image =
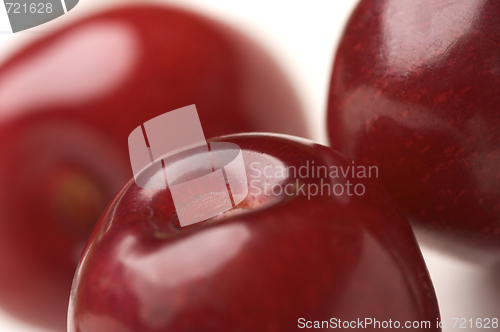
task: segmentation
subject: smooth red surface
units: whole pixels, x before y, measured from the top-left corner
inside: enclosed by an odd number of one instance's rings
[[[433,332],[439,313],[432,285],[418,246],[408,222],[381,187],[367,179],[312,177],[312,166],[349,166],[353,164],[333,150],[311,142],[290,137],[247,134],[222,137],[220,141],[235,143],[242,149],[250,193],[237,208],[201,223],[180,228],[169,191],[141,189],[132,181],[124,187],[104,213],[87,244],[74,280],[69,310],[68,332],[227,331],[298,331],[298,319],[317,320],[371,318],[396,321],[430,320]],[[298,185],[344,183],[348,180],[366,185],[366,195],[317,195],[308,199],[307,195],[264,194],[263,185]],[[300,176],[279,177],[271,176],[282,167],[295,166],[297,170],[309,164],[310,177]],[[210,197],[203,197],[207,204],[212,202]]]
[[[35,43],[18,53],[0,67],[0,303],[3,308],[18,316],[40,324],[65,330],[67,306],[72,278],[83,246],[104,207],[132,175],[127,147],[127,137],[132,130],[153,117],[189,104],[196,104],[206,137],[244,131],[269,131],[306,135],[305,126],[297,99],[280,70],[261,49],[243,36],[227,27],[189,12],[165,7],[137,6],[102,13],[73,24]]]
[[[499,260],[500,254],[500,2],[494,0],[474,1],[365,0],[360,3],[350,19],[341,41],[335,61],[330,90],[328,125],[331,145],[359,162],[380,166],[380,180],[401,206],[428,243],[445,251],[475,260]]]

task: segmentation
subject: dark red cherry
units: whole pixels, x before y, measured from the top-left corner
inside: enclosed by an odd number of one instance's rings
[[[479,261],[499,260],[500,254],[500,2],[493,0],[480,1],[402,0],[362,0],[352,16],[342,38],[335,61],[330,90],[328,125],[331,145],[361,163],[380,166],[380,180],[407,214],[426,242],[447,252]]]
[[[358,168],[352,178],[352,163],[331,149],[308,141],[282,136],[248,134],[228,136],[215,140],[237,144],[241,148],[249,194],[236,208],[190,226],[180,227],[170,190],[141,189],[133,180],[127,184],[108,207],[96,226],[83,254],[74,280],[69,310],[69,332],[228,331],[293,331],[312,325],[314,321],[327,321],[330,328],[369,317],[373,324],[363,325],[371,329],[376,324],[403,324],[429,321],[429,330],[440,331],[436,326],[439,313],[431,281],[412,231],[406,219],[379,185],[364,177]],[[196,205],[214,206],[215,195],[197,196]],[[335,176],[335,170],[345,172],[346,176]],[[185,157],[195,161],[197,154]]]

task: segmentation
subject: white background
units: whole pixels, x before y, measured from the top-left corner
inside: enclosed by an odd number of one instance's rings
[[[247,33],[263,45],[278,61],[292,82],[308,114],[313,138],[320,143],[326,144],[325,115],[329,78],[335,49],[344,25],[357,0],[313,0],[309,1],[255,0],[238,1],[234,0],[179,0],[177,1],[156,1],[184,6],[217,18]],[[460,330],[453,328],[453,318],[500,318],[500,272],[491,268],[475,266],[444,256],[424,247],[422,249],[435,286],[441,310],[442,317],[447,323],[445,331]],[[20,33],[12,34],[7,19],[5,9],[0,2],[0,64],[13,53],[27,43],[92,12],[132,1],[107,0],[104,5],[102,0],[80,0],[79,4],[71,11],[56,20]],[[36,327],[29,326],[10,317],[0,311],[0,332],[20,331],[24,332],[45,331]],[[477,331],[474,329],[465,329],[469,331]]]

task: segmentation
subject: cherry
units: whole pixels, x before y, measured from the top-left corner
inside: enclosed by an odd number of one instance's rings
[[[96,226],[83,254],[74,280],[68,316],[68,332],[142,331],[291,331],[316,321],[326,321],[330,324],[342,324],[367,317],[382,324],[430,321],[429,330],[438,331],[436,324],[439,313],[432,285],[417,243],[407,220],[380,186],[363,176],[358,167],[330,148],[288,136],[247,134],[222,137],[210,143],[230,142],[240,147],[245,167],[248,195],[236,208],[199,223],[181,228],[169,189],[143,189],[131,180],[110,204]],[[187,158],[195,161],[199,152],[193,152],[173,162],[165,162],[166,169]],[[215,203],[213,195],[199,196],[197,204],[211,206]],[[143,172],[152,179],[158,179],[155,171],[147,169]],[[335,177],[335,169],[342,169],[347,176]],[[356,174],[352,176],[352,167],[356,167]]]
[[[296,97],[276,64],[254,43],[230,28],[207,18],[179,9],[149,5],[116,9],[86,18],[34,43],[18,53],[0,67],[0,230],[0,305],[13,314],[39,324],[65,330],[67,306],[72,278],[83,246],[105,206],[132,175],[126,139],[132,130],[151,118],[186,105],[197,104],[206,137],[237,132],[266,131],[306,135],[305,126]]]
[[[498,260],[500,253],[500,54],[500,3],[494,0],[480,1],[362,0],[352,15],[338,49],[331,81],[328,118],[328,125],[331,145],[360,163],[380,166],[380,180],[407,214],[423,241],[446,252],[477,261]]]

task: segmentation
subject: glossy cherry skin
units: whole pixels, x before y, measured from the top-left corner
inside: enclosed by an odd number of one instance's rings
[[[348,166],[353,164],[330,148],[288,136],[248,134],[223,137],[215,140],[234,143],[241,147],[250,193],[239,206],[209,220],[180,228],[169,190],[142,189],[131,180],[108,207],[94,230],[82,256],[73,284],[68,317],[68,332],[166,331],[296,331],[301,317],[311,321],[336,319],[347,320],[368,317],[384,320],[430,320],[433,332],[439,313],[432,285],[418,246],[408,222],[381,187],[367,178],[334,178],[312,175],[313,166]],[[346,183],[364,183],[365,195],[328,195],[326,186],[323,194],[309,197],[299,190],[300,186]],[[290,169],[289,175],[279,174],[280,166]],[[292,167],[305,167],[302,173],[293,174]],[[203,203],[212,204],[211,197],[202,197]],[[280,193],[279,186],[289,191]],[[308,167],[310,171],[308,178],[305,172]]]
[[[424,242],[446,252],[478,261],[498,260],[500,256],[500,38],[500,1],[476,1],[362,0],[350,19],[338,48],[331,81],[328,115],[328,126],[331,145],[361,163],[378,165],[380,169],[380,180],[407,214]]]
[[[101,13],[73,24],[36,42],[12,57],[0,67],[0,301],[3,308],[18,316],[40,324],[65,330],[67,309],[72,278],[85,242],[106,205],[132,176],[126,138],[133,129],[155,116],[191,104],[196,104],[206,137],[237,132],[254,131],[271,131],[307,135],[297,100],[279,68],[258,46],[230,28],[198,15],[169,7],[135,6]]]

